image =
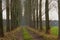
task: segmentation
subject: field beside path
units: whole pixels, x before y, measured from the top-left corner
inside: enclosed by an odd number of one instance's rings
[[[41,36],[44,36],[42,37],[46,40],[57,40],[58,36],[57,38],[57,32],[58,28],[55,27],[51,28],[51,32],[52,30],[51,34],[46,34],[44,31],[40,32],[39,30],[29,27],[27,27],[27,29]],[[54,35],[53,36],[53,34],[54,34]]]

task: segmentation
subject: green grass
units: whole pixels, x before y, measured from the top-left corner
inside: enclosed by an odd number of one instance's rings
[[[51,26],[51,31],[50,31],[52,35],[58,36],[58,26]],[[43,27],[44,31],[46,31],[46,29],[47,28]]]
[[[51,27],[51,34],[57,36],[58,34],[58,27],[54,26],[56,27]]]
[[[32,37],[31,36],[26,29],[27,28],[23,28],[23,34],[24,40],[32,40]]]

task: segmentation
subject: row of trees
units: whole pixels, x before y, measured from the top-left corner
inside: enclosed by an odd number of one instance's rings
[[[29,18],[28,18],[30,22],[29,22],[29,26],[34,27],[35,28],[38,29],[38,0],[27,0],[25,1],[25,13]],[[46,23],[46,34],[50,34],[50,26],[49,26],[49,3],[48,0],[45,0],[46,2],[45,2],[45,18],[46,20],[45,20],[45,23]],[[42,0],[40,0],[40,2],[39,2],[39,20],[40,20],[39,22],[40,22],[40,31],[42,31],[43,30],[43,27],[42,27]],[[60,38],[60,0],[58,0],[58,16],[59,16],[59,38]],[[37,20],[35,20],[35,13],[36,13],[36,18]],[[32,20],[32,16],[33,16],[33,20]],[[37,21],[37,23],[36,22]],[[35,25],[35,24],[37,24]],[[29,14],[29,15],[28,15]],[[36,26],[37,25],[37,26]]]
[[[21,7],[21,0],[6,0],[6,16],[7,16],[6,22],[7,21],[7,26],[6,29],[7,29],[6,32],[9,32],[17,28],[18,26],[20,26],[20,19],[22,15],[22,7]],[[4,29],[3,29],[3,19],[2,19],[2,0],[0,0],[0,37],[4,37],[4,32],[3,31]],[[11,17],[10,16],[11,16]],[[11,19],[10,19],[11,18]],[[11,20],[11,21],[10,20]],[[11,26],[10,26],[11,25]]]
[[[32,23],[32,13],[33,15],[33,24],[34,26],[32,27],[35,27],[35,20],[36,21],[36,27],[38,30],[38,4],[38,0],[26,0],[25,4],[26,2],[25,7],[25,12],[26,12],[28,12],[24,14],[30,14],[26,16],[28,16],[30,21],[29,22],[30,24],[28,25],[32,25],[31,21]],[[49,17],[48,12],[49,14],[48,10],[49,12],[48,7],[48,0],[46,0],[45,6],[45,10],[46,22],[46,33],[49,33],[50,28],[49,23]],[[42,4],[42,0],[40,0],[39,5],[39,13],[40,25],[40,30],[42,31],[43,30],[42,25],[42,10],[41,12]],[[36,18],[37,20],[36,20],[35,19],[35,10],[36,12]],[[26,6],[27,6],[27,7],[26,8]],[[28,11],[26,11],[26,10],[27,10]]]

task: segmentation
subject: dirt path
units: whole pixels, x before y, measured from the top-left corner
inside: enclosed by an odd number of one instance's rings
[[[30,35],[31,35],[33,40],[44,40],[42,36],[40,36],[37,34],[29,30],[28,31]]]
[[[37,34],[27,29],[27,32],[33,37],[31,39],[34,40],[44,40],[42,36],[40,36]],[[23,36],[23,31],[21,29],[20,32],[17,33],[17,40],[24,40],[23,38],[24,34]],[[29,40],[30,40],[30,39],[29,39]]]
[[[17,35],[17,40],[23,40],[22,31],[22,29]]]

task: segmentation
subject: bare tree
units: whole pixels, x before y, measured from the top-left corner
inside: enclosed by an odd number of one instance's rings
[[[28,14],[29,20],[29,26],[31,27],[32,18],[31,7],[31,0],[28,0],[28,10],[29,14],[28,12],[29,16]]]
[[[36,17],[37,21],[36,19],[37,23],[37,30],[38,28],[38,0],[36,0]]]
[[[14,0],[11,0],[11,30],[15,29],[14,28]]]
[[[31,0],[31,5],[32,3],[31,7],[32,6],[31,10],[32,8],[32,12],[33,16],[32,14],[33,18],[33,26],[35,29],[35,0]]]
[[[7,32],[11,31],[10,30],[10,25],[9,21],[10,23],[9,16],[9,0],[6,0],[6,7],[7,19]]]
[[[24,14],[26,21],[27,26],[28,24],[28,1],[26,0],[24,3],[24,7],[25,11]]]
[[[0,0],[0,37],[3,37],[4,36],[3,29],[3,24],[2,13],[2,0]]]
[[[59,32],[58,36],[59,40],[60,40],[60,0],[58,0],[58,12],[59,24],[59,31],[58,34]]]
[[[42,6],[42,0],[40,0],[39,10],[39,14],[40,22],[40,29],[42,32],[43,27],[42,29],[42,10],[41,12],[42,8],[41,10]]]
[[[46,23],[46,33],[49,34],[50,34],[50,30],[49,21],[49,10],[48,5],[49,7],[48,2],[48,0],[46,0],[45,7],[45,11]]]

